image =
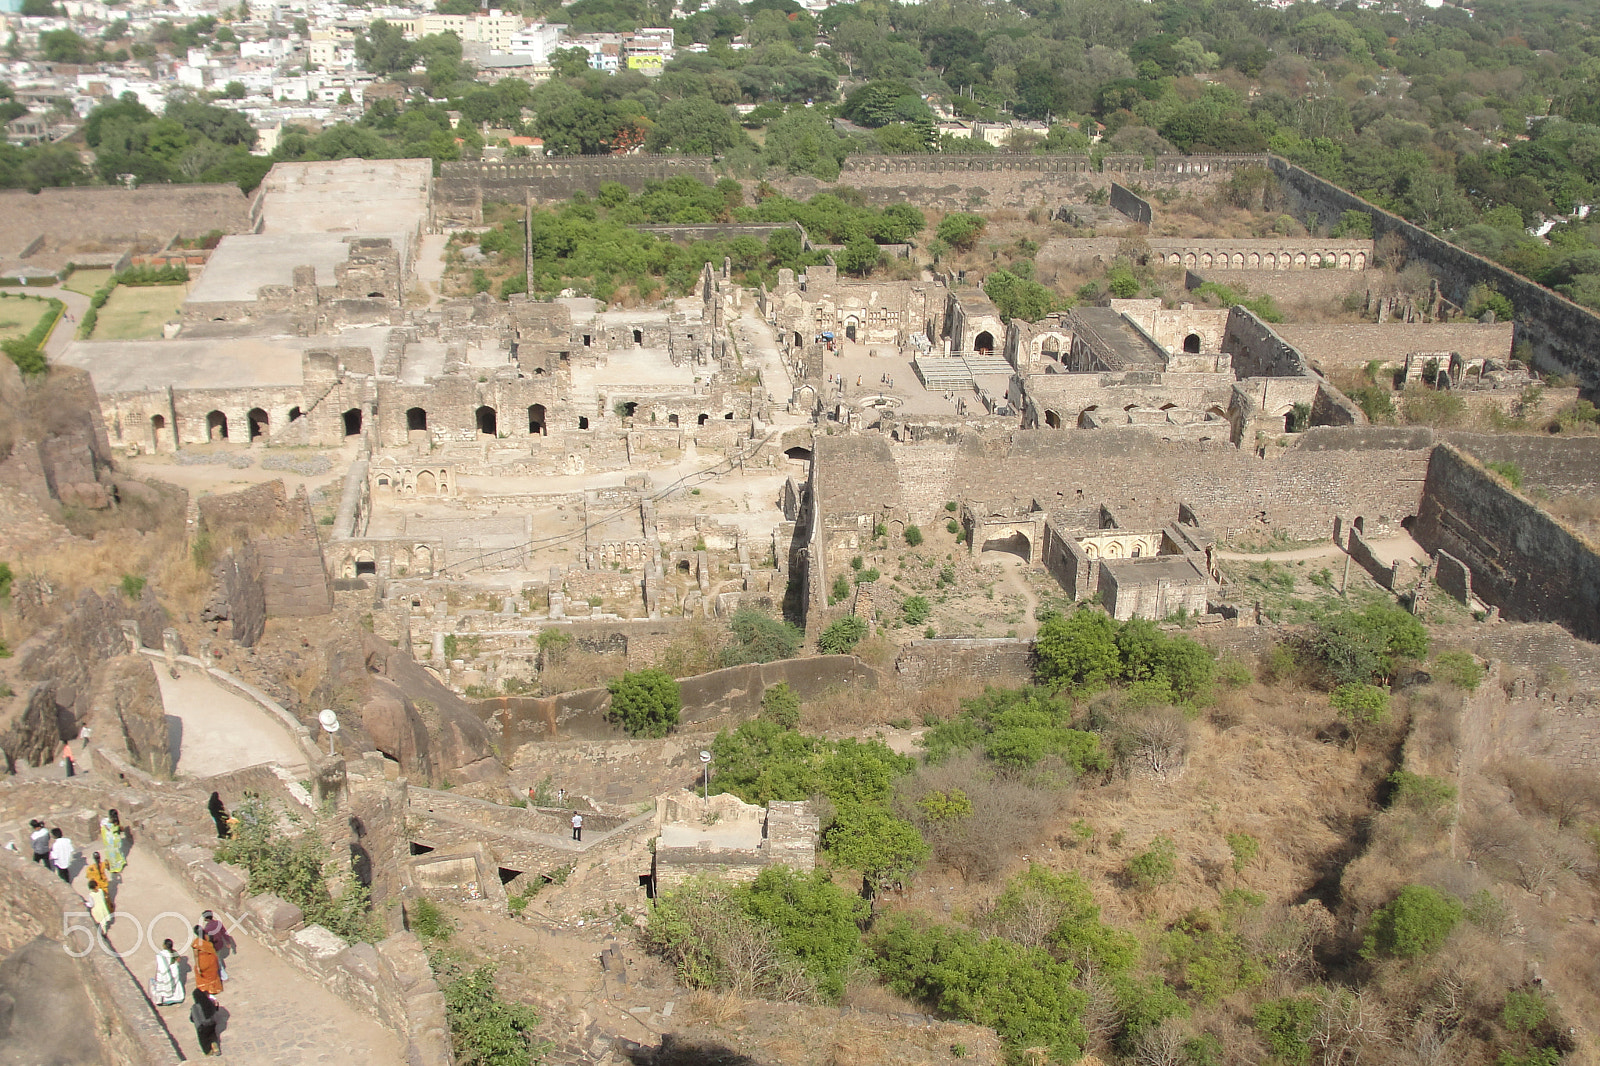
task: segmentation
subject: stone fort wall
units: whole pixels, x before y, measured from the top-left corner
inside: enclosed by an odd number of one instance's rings
[[[785,174],[769,183],[787,195],[803,198],[843,185],[858,188],[870,203],[910,202],[929,208],[1049,206],[1089,189],[1108,186],[1113,179],[1163,186],[1223,181],[1240,167],[1268,165],[1265,155],[1173,157],[1149,165],[1143,156],[1106,156],[1097,172],[1089,155],[1034,156],[988,153],[923,155],[859,155],[846,157],[838,182]],[[444,163],[434,186],[440,216],[480,219],[483,201],[520,202],[526,197],[536,203],[563,200],[578,191],[593,193],[603,181],[616,181],[637,192],[645,183],[687,174],[709,183],[721,176],[718,164],[708,157],[577,157],[528,161]]]
[[[61,250],[108,251],[129,244],[162,248],[172,236],[196,237],[214,229],[232,234],[250,231],[249,203],[236,185],[222,185],[156,185],[127,189],[116,187],[81,187],[47,188],[34,195],[24,190],[0,191],[0,254],[14,254],[42,235],[48,248]]]
[[[1586,640],[1600,640],[1600,617],[1594,606],[1600,602],[1600,555],[1588,542],[1487,471],[1478,461],[1448,443],[1435,449],[1428,464],[1425,491],[1413,535],[1428,551],[1446,550],[1471,569],[1473,589],[1480,598],[1500,608],[1503,618],[1525,621],[1554,621]]]
[[[1405,242],[1409,255],[1434,267],[1443,294],[1457,305],[1464,305],[1470,288],[1480,283],[1491,284],[1512,301],[1517,313],[1516,340],[1530,343],[1538,367],[1578,376],[1589,389],[1600,388],[1600,353],[1591,342],[1600,331],[1600,315],[1493,262],[1458,247],[1276,156],[1269,163],[1303,218],[1316,213],[1319,223],[1333,223],[1346,211],[1360,211],[1372,220],[1374,238],[1397,233]]]

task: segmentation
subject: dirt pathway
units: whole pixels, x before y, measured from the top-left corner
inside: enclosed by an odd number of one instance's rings
[[[1025,602],[1024,615],[1021,621],[1014,626],[1018,638],[1034,637],[1037,633],[1038,625],[1035,615],[1039,602],[1037,596],[1028,583],[1024,572],[1027,565],[1019,558],[1007,552],[986,553],[1000,563],[1005,585],[1022,596]],[[992,561],[981,553],[979,559],[986,563]]]
[[[282,725],[256,703],[223,688],[197,670],[181,666],[178,678],[170,677],[163,665],[156,672],[170,729],[177,729],[177,775],[187,777],[208,776],[272,761],[292,772],[305,771],[305,757]]]
[[[223,916],[239,947],[228,963],[230,978],[218,999],[228,1014],[220,1037],[225,1061],[243,1066],[310,1066],[317,1063],[344,1066],[389,1066],[404,1061],[402,1045],[394,1034],[276,956]],[[134,843],[116,898],[117,916],[108,938],[113,949],[125,955],[126,964],[145,988],[154,973],[155,947],[166,937],[182,950],[193,940],[190,930],[211,902],[197,900],[162,864]],[[158,1009],[187,1059],[201,1058],[187,1003]],[[192,982],[186,968],[185,992],[192,994]]]

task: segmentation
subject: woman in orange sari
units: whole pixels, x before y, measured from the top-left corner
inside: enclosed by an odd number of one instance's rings
[[[194,957],[194,987],[211,995],[219,994],[224,990],[221,975],[221,964],[214,945],[203,935],[200,926],[195,926],[193,930],[195,935],[191,947]]]

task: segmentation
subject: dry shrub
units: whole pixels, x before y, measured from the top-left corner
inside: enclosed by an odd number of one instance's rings
[[[1022,849],[1038,840],[1046,829],[1046,823],[1063,799],[1059,789],[1033,784],[1019,775],[1000,772],[982,756],[968,752],[936,765],[925,765],[900,783],[896,800],[898,809],[917,826],[931,847],[935,861],[961,873],[968,880],[990,881],[1002,873]],[[935,791],[947,797],[959,791],[971,803],[971,813],[963,817],[939,817],[922,802]]]
[[[860,970],[850,976],[840,1001],[840,1006],[870,1013],[887,1014],[914,1014],[923,1012],[924,1007],[912,1001],[899,996],[876,979],[870,971]]]
[[[568,649],[543,669],[540,674],[541,689],[545,696],[595,687],[625,671],[625,662],[617,655]]]
[[[1600,810],[1600,784],[1589,774],[1564,771],[1544,761],[1525,758],[1505,760],[1496,767],[1497,775],[1511,791],[1520,810],[1525,814],[1537,812],[1552,819],[1557,830],[1564,829]]]
[[[736,993],[728,991],[693,990],[686,997],[687,1014],[692,1021],[703,1024],[723,1025],[743,1018],[745,1006],[743,998]]]

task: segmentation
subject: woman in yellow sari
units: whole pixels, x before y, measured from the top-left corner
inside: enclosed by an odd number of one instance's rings
[[[100,928],[102,935],[106,933],[112,921],[112,907],[109,899],[110,875],[105,863],[98,851],[92,854],[94,861],[86,866],[85,871],[86,882],[90,893],[89,909],[94,920]]]

